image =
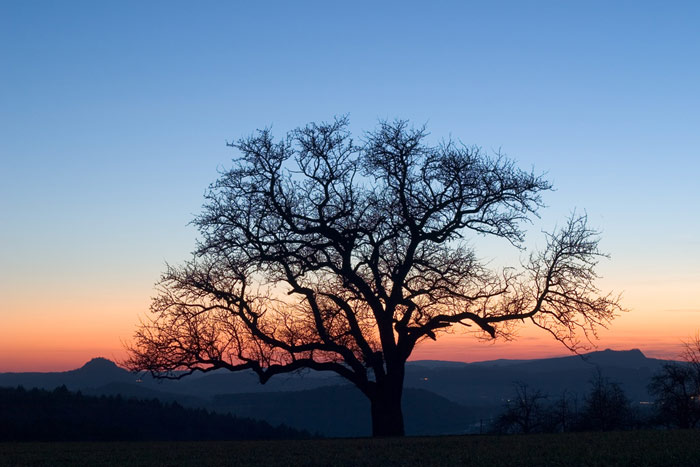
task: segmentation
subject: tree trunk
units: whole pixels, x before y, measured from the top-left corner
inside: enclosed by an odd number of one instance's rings
[[[383,385],[378,385],[374,394],[370,399],[371,405],[372,427],[372,433],[373,437],[396,437],[405,435],[402,408],[402,400],[403,378],[391,378],[395,381],[386,381]]]

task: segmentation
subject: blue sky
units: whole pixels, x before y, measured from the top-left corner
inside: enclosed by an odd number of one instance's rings
[[[426,123],[434,140],[450,136],[491,151],[499,148],[525,167],[546,172],[558,190],[545,197],[550,208],[532,229],[549,228],[574,208],[587,211],[593,224],[604,232],[602,245],[613,257],[601,267],[606,287],[624,292],[640,321],[653,320],[660,309],[679,310],[700,328],[700,197],[698,193],[700,137],[700,2],[690,2],[182,2],[4,1],[0,2],[0,290],[0,318],[6,321],[0,340],[25,333],[41,320],[50,329],[60,325],[108,335],[104,353],[129,337],[137,316],[143,313],[165,260],[175,262],[187,257],[196,234],[187,224],[199,209],[204,191],[234,154],[224,143],[270,124],[279,135],[299,125],[347,113],[358,136],[382,118],[407,118],[418,124]],[[18,339],[0,349],[0,370],[4,353],[23,351]],[[484,254],[497,256],[499,245],[490,245]]]

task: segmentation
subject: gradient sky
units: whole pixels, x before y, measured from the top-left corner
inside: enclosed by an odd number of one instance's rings
[[[617,319],[598,341],[600,348],[641,348],[647,355],[676,357],[680,342],[700,329],[700,1],[476,2],[154,2],[4,1],[0,1],[0,371],[69,370],[98,355],[118,359],[144,313],[166,260],[174,264],[188,257],[197,234],[188,223],[199,210],[205,189],[235,154],[224,143],[270,124],[278,135],[309,122],[349,113],[354,132],[371,129],[379,118],[407,118],[427,125],[434,140],[450,136],[491,151],[500,148],[524,167],[546,172],[558,191],[546,194],[547,209],[532,227],[532,244],[573,209],[586,210],[593,225],[603,232],[602,248],[612,257],[600,265],[601,288],[622,292],[629,312]],[[419,346],[413,357],[469,361],[559,355],[567,351],[547,336],[526,327],[517,342],[489,344],[458,335]],[[479,254],[497,264],[518,259],[504,244],[476,238]]]

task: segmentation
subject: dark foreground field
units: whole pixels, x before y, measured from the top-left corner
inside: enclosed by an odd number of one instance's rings
[[[495,436],[460,436],[393,439],[349,439],[282,441],[188,442],[40,443],[0,443],[0,465],[66,466],[95,465],[134,466],[159,465],[163,466],[194,465],[317,466],[418,465],[521,466],[700,466],[700,431],[644,431],[628,432]]]

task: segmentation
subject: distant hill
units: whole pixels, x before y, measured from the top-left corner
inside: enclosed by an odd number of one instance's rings
[[[283,424],[333,437],[362,436],[369,436],[371,432],[370,405],[366,397],[352,385],[343,385],[300,391],[274,393],[230,394],[213,397],[212,407],[246,417],[256,417],[267,421],[272,424]],[[479,417],[485,415],[479,409],[466,407],[426,390],[407,388],[404,392],[402,404],[404,409],[405,427],[407,435],[419,435],[460,434],[478,430]]]
[[[0,373],[0,386],[22,386],[26,388],[35,388],[52,389],[64,385],[71,390],[78,390],[101,386],[110,383],[118,382],[127,383],[134,383],[138,378],[134,375],[119,367],[113,362],[104,358],[94,358],[78,369],[62,372],[54,372]]]
[[[52,372],[0,373],[0,387],[11,387],[22,386],[26,388],[52,389],[64,385],[70,390],[95,390],[116,383],[127,385],[134,385],[163,393],[170,393],[182,395],[195,395],[200,398],[228,392],[274,392],[303,390],[346,383],[338,375],[313,372],[302,372],[290,375],[279,375],[264,385],[260,384],[257,376],[251,371],[234,373],[224,370],[202,373],[197,373],[179,380],[154,379],[148,374],[134,374],[118,366],[113,362],[104,358],[94,358],[78,369],[61,372]],[[132,388],[131,391],[138,392],[141,390]]]
[[[618,351],[609,349],[595,351],[579,355],[572,355],[560,357],[537,359],[501,359],[470,363],[434,360],[426,360],[408,361],[409,366],[419,366],[429,368],[445,368],[460,369],[480,367],[515,367],[526,368],[530,371],[537,372],[557,370],[584,369],[589,369],[597,366],[626,368],[657,367],[668,361],[646,357],[641,350],[635,349]]]
[[[277,376],[262,386],[253,372],[232,373],[222,370],[189,376],[179,380],[158,380],[146,375],[132,374],[106,359],[95,358],[77,370],[54,373],[0,373],[0,386],[52,389],[61,385],[91,395],[118,395],[143,399],[157,399],[166,403],[176,402],[187,407],[196,407],[265,420],[273,424],[281,423],[330,436],[356,436],[369,434],[369,403],[358,391],[334,374],[310,372]],[[564,357],[532,360],[498,360],[474,363],[435,361],[429,360],[407,362],[404,397],[406,430],[411,434],[434,434],[478,432],[481,420],[490,418],[501,410],[506,399],[512,396],[514,383],[522,382],[555,398],[565,391],[581,400],[588,391],[591,380],[598,370],[612,381],[619,383],[633,402],[648,401],[647,386],[651,377],[667,361],[645,357],[641,351],[636,349],[627,351],[606,350]]]
[[[565,390],[583,396],[588,389],[590,381],[598,370],[613,381],[619,383],[633,402],[637,402],[649,400],[647,386],[652,375],[669,361],[645,357],[641,350],[615,351],[609,349],[586,354],[555,358],[527,360],[500,360],[450,366],[448,370],[442,363],[430,365],[420,362],[409,365],[406,372],[405,387],[426,389],[456,402],[469,405],[479,404],[490,405],[499,405],[513,393],[513,383],[523,382],[556,398]]]

